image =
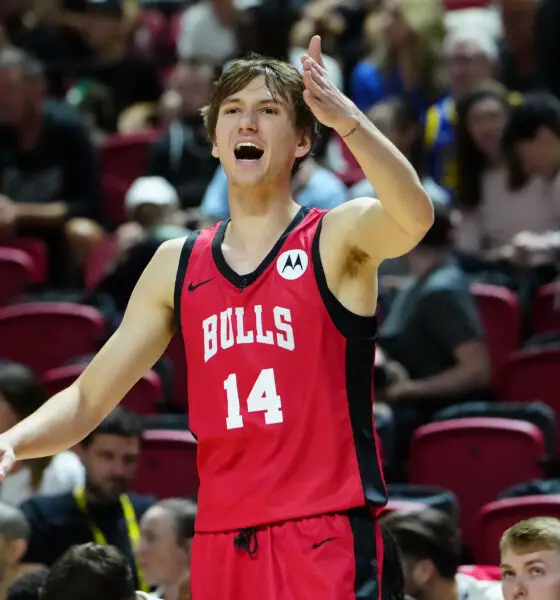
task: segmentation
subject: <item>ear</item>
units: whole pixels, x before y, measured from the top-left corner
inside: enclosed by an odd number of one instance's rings
[[[310,152],[311,148],[311,137],[309,132],[306,132],[301,135],[296,148],[295,154],[295,158],[302,158],[306,156]]]
[[[10,543],[10,548],[11,560],[13,564],[19,563],[27,551],[28,547],[28,541],[22,538],[20,539],[12,540]]]
[[[420,586],[425,586],[432,578],[435,569],[434,565],[432,561],[428,559],[423,559],[416,562],[413,569],[413,576],[416,583]]]
[[[218,159],[219,158],[219,154],[217,146],[215,142],[216,141],[212,141],[212,149],[211,153],[213,157]]]

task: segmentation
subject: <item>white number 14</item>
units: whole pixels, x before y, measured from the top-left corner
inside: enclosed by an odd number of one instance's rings
[[[273,368],[268,368],[261,371],[254,384],[247,398],[247,408],[249,412],[264,412],[264,420],[267,425],[279,423],[283,422],[283,416],[281,408],[281,399],[277,392]],[[231,374],[224,380],[224,388],[226,392],[228,409],[228,415],[226,419],[226,423],[227,429],[231,429],[242,428],[244,425],[243,418],[240,412],[240,401],[236,374]]]

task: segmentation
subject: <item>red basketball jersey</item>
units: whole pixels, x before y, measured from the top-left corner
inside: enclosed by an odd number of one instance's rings
[[[252,274],[240,276],[226,264],[221,248],[227,222],[191,235],[186,241],[181,254],[175,293],[175,307],[186,350],[189,426],[198,441],[199,505],[196,529],[200,532],[228,531],[350,509],[367,503],[381,508],[387,501],[373,421],[373,372],[376,317],[360,317],[346,310],[328,289],[320,259],[318,243],[324,211],[302,208],[260,266]]]

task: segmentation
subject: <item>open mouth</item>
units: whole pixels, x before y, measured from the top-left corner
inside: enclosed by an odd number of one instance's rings
[[[247,142],[243,142],[236,145],[234,152],[235,158],[239,161],[245,161],[249,162],[254,161],[258,161],[264,155],[264,150],[260,148],[254,144]]]

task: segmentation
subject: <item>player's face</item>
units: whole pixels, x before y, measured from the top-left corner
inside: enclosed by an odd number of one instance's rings
[[[503,600],[558,600],[560,596],[560,552],[556,550],[543,550],[522,554],[516,553],[510,549],[503,554],[501,562]]]
[[[181,577],[188,571],[190,559],[190,542],[179,545],[173,517],[170,512],[156,505],[148,510],[142,518],[140,523],[141,531],[141,542],[137,551],[139,565],[147,582],[154,586],[177,584]]]
[[[107,502],[117,500],[120,495],[128,491],[136,471],[140,450],[140,440],[135,437],[127,437],[110,434],[99,434],[94,436],[90,444],[81,448],[81,455],[86,471],[86,476],[88,487],[101,501]]]
[[[266,86],[264,77],[257,77],[243,89],[227,98],[221,105],[217,121],[212,154],[220,160],[230,182],[242,185],[254,185],[281,180],[289,180],[294,160],[307,154],[310,148],[309,136],[295,130],[293,106],[281,98],[275,99]]]

